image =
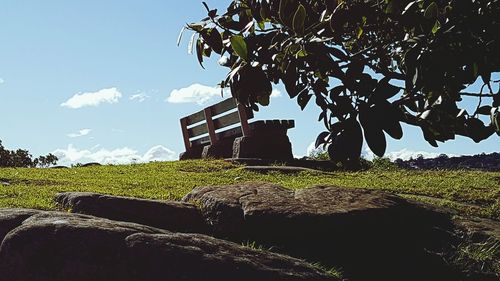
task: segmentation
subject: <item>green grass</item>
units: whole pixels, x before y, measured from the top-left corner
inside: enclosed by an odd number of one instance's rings
[[[0,185],[0,207],[16,207],[46,209],[56,209],[53,198],[56,193],[67,191],[84,191],[108,194],[167,200],[178,200],[197,186],[233,184],[256,181],[272,182],[294,190],[318,184],[333,185],[354,188],[366,188],[384,190],[410,198],[452,208],[462,213],[497,219],[500,217],[500,172],[460,171],[435,171],[373,170],[361,172],[337,172],[328,174],[320,173],[303,172],[297,175],[292,175],[275,172],[266,175],[245,171],[241,167],[223,161],[209,160],[187,161],[126,165],[85,167],[66,169],[26,169],[4,168],[0,169],[0,181],[10,182],[10,185]]]

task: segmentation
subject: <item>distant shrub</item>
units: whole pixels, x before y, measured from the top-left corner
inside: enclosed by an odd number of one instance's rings
[[[0,167],[39,167],[43,168],[48,167],[52,165],[56,165],[58,160],[57,156],[50,153],[46,156],[42,156],[33,159],[31,155],[28,150],[19,149],[10,151],[4,148],[0,139]]]
[[[392,162],[389,158],[383,158],[377,157],[373,159],[372,164],[372,168],[380,170],[394,170],[399,169],[399,167],[396,163]]]
[[[315,160],[330,160],[330,158],[327,151],[316,149],[318,150],[313,150],[308,156],[310,159]]]

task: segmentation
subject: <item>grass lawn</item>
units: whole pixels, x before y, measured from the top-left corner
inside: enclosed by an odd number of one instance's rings
[[[146,198],[167,200],[178,200],[195,187],[200,186],[233,184],[254,181],[262,181],[275,183],[291,189],[297,189],[319,184],[324,184],[355,188],[365,188],[385,190],[410,198],[452,208],[462,213],[496,219],[500,219],[500,172],[462,171],[418,171],[396,170],[387,171],[374,169],[362,172],[337,172],[328,174],[304,172],[293,175],[274,172],[266,175],[245,171],[239,166],[222,161],[210,160],[195,160],[197,161],[168,162],[144,164],[84,167],[65,169],[50,169],[4,168],[0,169],[0,181],[10,183],[10,185],[0,184],[0,207],[15,207],[45,209],[57,208],[52,200],[55,193],[67,191],[83,191]]]

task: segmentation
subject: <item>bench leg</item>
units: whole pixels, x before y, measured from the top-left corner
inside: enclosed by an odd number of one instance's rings
[[[233,144],[233,158],[255,158],[271,160],[289,161],[293,160],[292,147],[288,137],[286,134],[274,134],[270,135],[265,135],[246,137],[242,137],[236,138]]]
[[[187,151],[180,154],[179,159],[180,160],[196,159],[200,159],[202,158],[203,146],[197,146],[199,147],[194,147]]]
[[[204,147],[202,154],[202,158],[231,158],[233,153],[233,146],[234,138],[230,139],[227,139],[219,140],[216,144],[212,145],[208,145]]]

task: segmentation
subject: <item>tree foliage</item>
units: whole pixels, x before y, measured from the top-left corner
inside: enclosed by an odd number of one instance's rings
[[[0,140],[0,167],[40,167],[45,168],[57,164],[58,158],[54,155],[49,153],[49,154],[45,156],[41,156],[33,159],[31,154],[26,150],[20,149],[13,151],[8,150],[4,148]]]
[[[355,160],[359,158],[364,138],[372,151],[382,157],[386,149],[386,135],[399,140],[403,135],[401,122],[420,127],[426,141],[433,146],[462,134],[478,143],[496,133],[500,136],[500,92],[494,89],[500,81],[492,81],[492,73],[500,72],[500,0],[274,0],[233,0],[223,14],[203,3],[209,15],[200,22],[189,24],[188,29],[195,31],[191,41],[200,64],[214,53],[221,57],[219,64],[229,68],[227,77],[220,83],[221,87],[230,87],[232,94],[239,102],[258,110],[258,105],[268,105],[273,83],[283,83],[290,98],[296,99],[302,110],[312,101],[322,110],[318,120],[325,123],[326,131],[318,136],[317,145],[330,144],[329,153],[332,160]],[[461,102],[465,96],[477,100],[477,108],[467,111]],[[471,93],[466,90],[477,81],[483,85],[479,92]]]

